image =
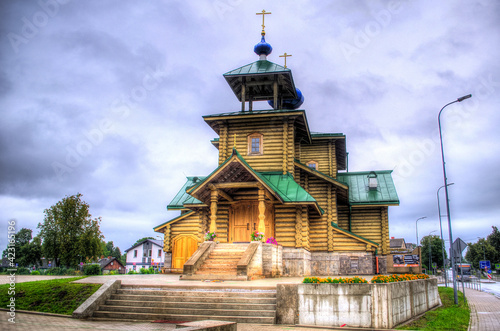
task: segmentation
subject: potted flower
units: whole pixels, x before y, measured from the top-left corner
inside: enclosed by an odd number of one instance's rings
[[[276,245],[278,245],[277,241],[274,239],[276,238],[270,237],[266,240],[266,243]]]
[[[251,240],[254,241],[262,241],[262,240],[264,237],[264,233],[256,231],[252,233],[251,234]]]
[[[206,242],[207,241],[214,241],[214,240],[217,236],[218,235],[214,232],[206,232],[205,237],[204,236]]]

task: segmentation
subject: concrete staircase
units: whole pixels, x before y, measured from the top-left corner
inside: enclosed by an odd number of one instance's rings
[[[276,311],[276,289],[272,287],[255,287],[199,286],[187,286],[179,287],[157,286],[153,287],[134,285],[124,285],[95,311],[92,317],[94,319],[118,320],[185,321],[215,320],[242,323],[275,324]]]

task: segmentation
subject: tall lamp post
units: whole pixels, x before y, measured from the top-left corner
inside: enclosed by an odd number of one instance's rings
[[[442,220],[440,206],[439,193],[441,189],[446,186],[441,186],[437,191],[438,212],[438,213],[440,225],[440,232],[442,244],[442,253],[443,265],[445,280],[445,287],[448,287],[447,274],[447,272],[445,262],[445,251],[443,235],[442,226]],[[450,186],[455,184],[453,183],[449,183],[451,184],[447,184],[447,186]]]
[[[431,234],[437,231],[438,230],[434,230],[430,232],[428,237],[429,239],[429,262],[428,271],[431,271],[432,265],[431,247],[431,243],[432,237],[431,239]]]
[[[442,112],[447,106],[457,102],[460,102],[469,98],[473,95],[469,94],[464,96],[463,96],[454,101],[447,104],[440,109],[438,116],[438,122],[440,138],[441,149],[442,157],[443,173],[444,181],[445,192],[447,213],[448,225],[449,229],[450,251],[450,255],[453,277],[454,299],[454,303],[458,305],[458,297],[456,279],[456,274],[454,256],[452,247],[453,241],[452,231],[450,209],[449,204],[448,187],[446,173],[445,160],[444,153],[442,136],[442,132],[440,118]]]
[[[417,246],[416,245],[417,249],[419,245],[418,236],[418,222],[419,220],[427,218],[426,215],[425,217],[421,217],[416,220],[416,238],[417,242],[416,244]]]

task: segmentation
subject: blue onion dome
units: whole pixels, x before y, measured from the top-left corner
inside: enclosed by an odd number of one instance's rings
[[[261,40],[258,44],[257,43],[254,47],[254,51],[258,56],[263,55],[267,56],[267,55],[271,54],[272,50],[272,46],[268,43],[265,41],[265,37],[263,34]]]
[[[297,88],[296,89],[297,98],[295,99],[289,99],[283,100],[282,107],[282,109],[296,109],[300,107],[303,103],[304,101],[304,97],[301,91]],[[269,100],[268,103],[270,106],[274,108],[274,104],[273,100]]]

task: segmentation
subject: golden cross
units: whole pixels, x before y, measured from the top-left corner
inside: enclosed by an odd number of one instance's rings
[[[268,14],[272,14],[271,12],[267,12],[264,10],[263,9],[261,13],[256,13],[256,15],[262,15],[263,20],[262,23],[262,34],[265,34],[265,30],[264,32],[265,27],[264,23],[265,15]]]
[[[284,57],[284,68],[287,68],[286,63],[286,58],[292,56],[291,54],[287,54],[286,51],[283,55],[279,55],[279,57]]]

